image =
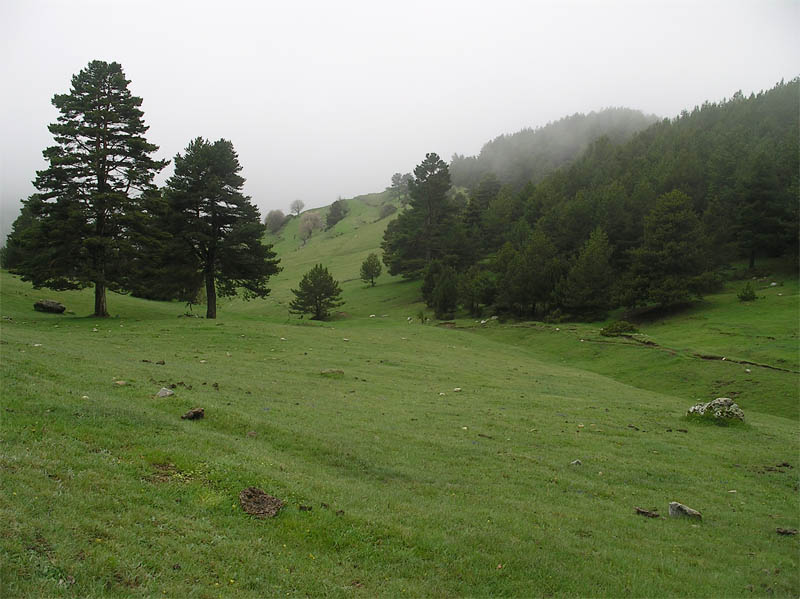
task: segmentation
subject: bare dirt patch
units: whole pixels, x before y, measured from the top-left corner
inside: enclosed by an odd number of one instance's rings
[[[275,517],[284,504],[281,500],[270,495],[258,488],[254,487],[248,487],[239,493],[240,504],[245,512],[258,518],[262,518]]]

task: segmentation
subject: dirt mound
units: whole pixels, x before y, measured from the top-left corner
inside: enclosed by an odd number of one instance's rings
[[[245,512],[258,518],[274,517],[284,505],[282,501],[255,487],[248,487],[239,493],[240,504]]]

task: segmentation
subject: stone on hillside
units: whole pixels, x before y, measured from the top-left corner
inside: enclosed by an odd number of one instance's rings
[[[744,421],[744,416],[743,412],[735,402],[729,398],[718,398],[710,402],[697,404],[689,408],[687,413],[690,415],[695,414],[702,417],[722,422],[732,420],[737,420]]]
[[[678,502],[670,502],[669,507],[669,513],[670,517],[684,517],[701,520],[702,518],[701,513],[689,507]]]
[[[156,395],[158,397],[168,397],[174,395],[174,391],[164,387],[162,387]]]
[[[52,300],[40,300],[34,303],[34,310],[42,312],[56,313],[60,314],[63,313],[66,309],[64,305],[56,301]]]
[[[320,371],[320,375],[333,378],[340,378],[344,376],[344,371],[340,369],[327,369]]]
[[[193,408],[186,413],[180,418],[191,420],[204,418],[204,408]]]
[[[270,495],[258,488],[254,487],[248,487],[239,493],[240,504],[245,512],[258,518],[275,517],[284,504],[281,500]]]

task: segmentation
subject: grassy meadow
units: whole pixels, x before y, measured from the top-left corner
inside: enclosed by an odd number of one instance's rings
[[[294,218],[274,240],[283,268],[267,301],[224,301],[216,321],[183,316],[186,306],[109,294],[110,319],[92,319],[92,290],[59,293],[34,289],[7,273],[0,273],[1,420],[0,593],[3,597],[275,597],[282,596],[385,597],[666,597],[798,596],[799,537],[777,535],[776,528],[800,529],[798,493],[798,280],[785,274],[759,282],[758,301],[742,305],[733,285],[681,314],[641,324],[639,340],[601,337],[599,324],[504,323],[461,318],[449,327],[406,321],[420,310],[418,284],[382,275],[372,289],[357,279],[365,255],[377,250],[386,220],[377,221],[381,194],[350,201],[351,213],[331,231],[317,233],[302,247]],[[291,289],[314,263],[323,263],[341,283],[346,303],[330,322],[312,322],[286,313]],[[734,397],[746,413],[746,424],[722,428],[685,419],[688,406],[723,395]],[[287,504],[275,519],[255,520],[239,508],[239,490],[257,485]],[[667,518],[668,502],[677,500],[704,513],[702,522]],[[32,303],[42,297],[63,301],[72,315],[34,313]],[[193,407],[204,407],[206,418],[192,422],[179,417]],[[635,515],[635,507],[659,511],[660,519]],[[174,385],[174,396],[157,398],[158,389]]]

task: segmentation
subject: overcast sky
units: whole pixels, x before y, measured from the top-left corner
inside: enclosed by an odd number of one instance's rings
[[[44,164],[41,151],[53,142],[46,126],[58,117],[51,96],[69,91],[71,77],[94,59],[121,62],[134,95],[142,96],[149,141],[160,146],[158,157],[171,158],[196,136],[230,139],[239,153],[248,192],[263,213],[276,207],[287,211],[290,201],[301,198],[309,208],[326,205],[337,199],[384,189],[395,171],[409,172],[432,150],[448,161],[453,153],[477,154],[484,143],[500,134],[542,125],[569,114],[623,105],[670,118],[707,100],[729,98],[735,91],[756,92],[800,74],[800,0],[710,1],[518,1],[319,1],[291,2],[216,0],[0,0],[0,103],[0,218],[0,232],[5,234],[19,211],[18,201],[35,191],[30,182]],[[172,172],[169,166],[158,179],[160,183]]]

